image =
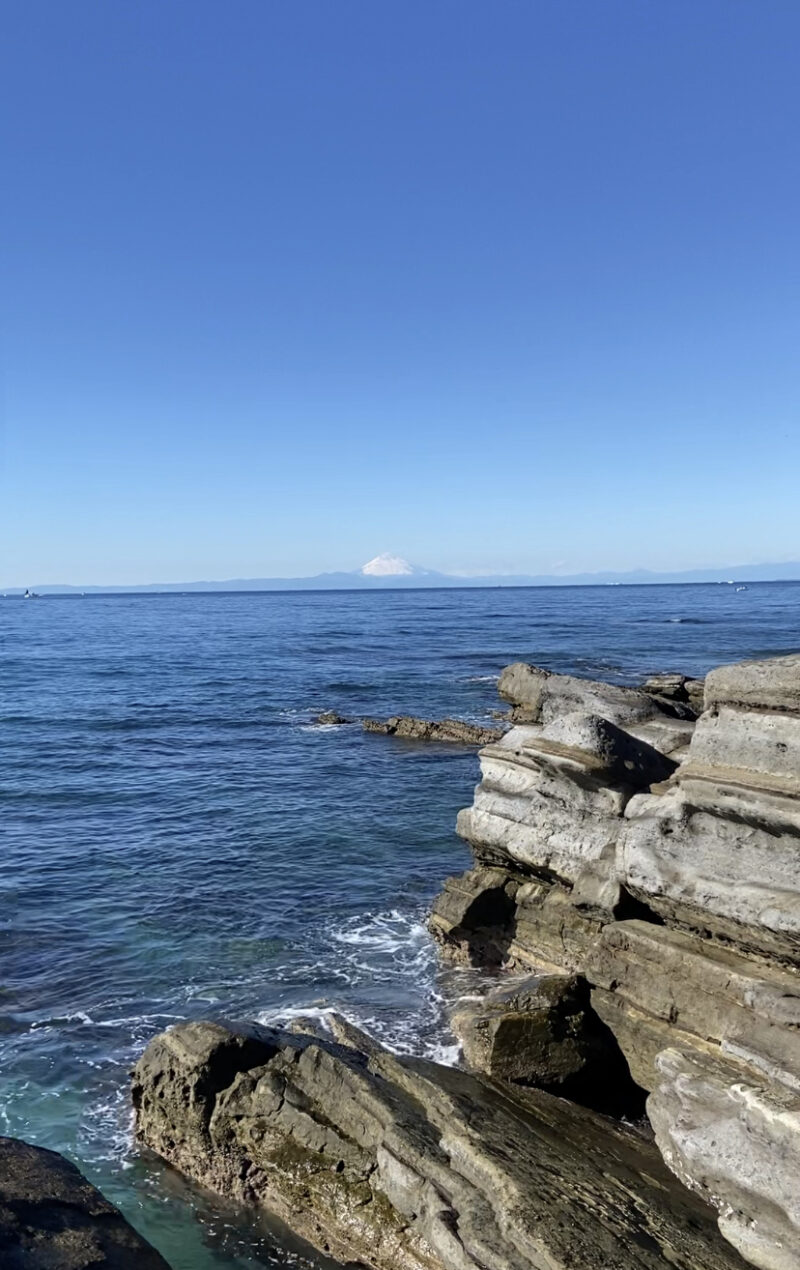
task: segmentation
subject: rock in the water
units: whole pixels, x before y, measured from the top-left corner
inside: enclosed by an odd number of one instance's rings
[[[437,722],[409,716],[393,716],[387,720],[364,719],[362,723],[365,731],[411,740],[435,741],[447,743],[473,746],[484,745],[499,740],[503,733],[502,729],[488,727],[456,719],[445,719]]]
[[[201,1182],[222,1193],[269,1208],[322,1251],[381,1270],[681,1270],[741,1270],[740,1258],[720,1237],[709,1209],[672,1179],[654,1147],[623,1127],[541,1092],[517,1090],[423,1060],[399,1059],[370,1042],[361,1050],[326,1039],[275,1031],[243,1032],[214,1024],[188,1023],[153,1039],[134,1070],[133,1093],[139,1139]],[[351,1028],[343,1034],[350,1043],[359,1040]]]
[[[339,726],[347,724],[351,722],[351,720],[335,711],[324,711],[318,714],[313,720],[316,724],[326,726]]]
[[[5,1270],[169,1270],[167,1262],[127,1223],[119,1211],[82,1176],[76,1167],[57,1153],[13,1139],[0,1137],[0,1265]]]

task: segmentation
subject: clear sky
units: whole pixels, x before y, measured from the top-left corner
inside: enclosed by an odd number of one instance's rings
[[[284,575],[353,567],[387,549],[444,572],[488,572],[681,567],[800,558],[800,268],[800,3],[792,0],[82,0],[9,0],[4,9],[1,58],[4,417],[1,584],[137,582]]]

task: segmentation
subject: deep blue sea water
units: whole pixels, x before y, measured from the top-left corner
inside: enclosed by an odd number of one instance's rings
[[[302,1249],[190,1185],[132,1148],[126,1074],[150,1036],[181,1018],[254,1017],[267,1021],[336,1006],[401,1050],[453,1057],[442,1002],[459,990],[459,973],[439,968],[423,923],[431,899],[447,874],[466,868],[469,853],[452,832],[456,810],[469,802],[478,771],[475,752],[363,734],[358,725],[329,729],[312,724],[314,713],[329,708],[350,716],[408,713],[486,719],[498,705],[494,682],[503,664],[523,658],[556,670],[630,683],[657,669],[701,675],[716,663],[800,650],[800,583],[695,586],[55,597],[0,600],[0,768],[3,786],[0,933],[0,1130],[69,1154],[179,1270],[308,1264]]]

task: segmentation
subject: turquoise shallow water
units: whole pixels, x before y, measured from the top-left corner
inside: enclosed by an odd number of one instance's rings
[[[719,662],[800,650],[800,586],[752,583],[744,592],[728,585],[438,591],[53,597],[0,600],[0,754],[3,788],[0,936],[0,1130],[65,1151],[180,1270],[307,1264],[309,1255],[272,1226],[259,1225],[136,1153],[131,1142],[126,1073],[150,1036],[180,1018],[256,1017],[266,1021],[336,1006],[398,1049],[453,1058],[441,1003],[462,986],[457,973],[439,968],[424,926],[426,910],[443,877],[466,866],[469,854],[452,832],[456,810],[469,801],[478,770],[473,751],[414,745],[362,733],[359,727],[319,728],[313,713],[330,708],[353,717],[401,712],[486,719],[496,706],[495,679],[504,663],[522,658],[562,671],[632,682],[647,672],[669,668],[700,675]]]

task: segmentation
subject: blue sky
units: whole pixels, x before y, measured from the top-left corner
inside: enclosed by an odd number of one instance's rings
[[[138,0],[12,0],[5,10],[1,74],[4,399],[1,583],[115,583],[302,574],[356,566],[385,549],[446,572],[490,572],[683,567],[800,558],[798,383],[799,6],[795,0],[455,0]]]

